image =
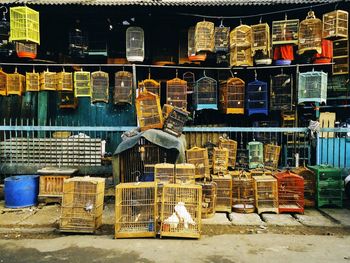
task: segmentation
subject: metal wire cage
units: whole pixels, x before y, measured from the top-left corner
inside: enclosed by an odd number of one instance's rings
[[[172,108],[170,112],[171,113],[166,114],[167,115],[164,122],[163,131],[164,131],[172,135],[177,137],[181,136],[184,127],[190,113],[185,110],[179,108],[173,107]],[[165,114],[164,109],[168,108],[164,105],[168,104],[164,104],[163,110],[163,115]]]
[[[73,75],[71,72],[67,72],[64,71],[56,73],[57,81],[57,90],[60,91],[69,91],[73,92]]]
[[[74,72],[74,87],[75,97],[91,97],[91,79],[90,72],[84,71],[78,71]]]
[[[252,36],[252,47],[251,51],[253,56],[255,55],[257,51],[261,50],[265,56],[270,57],[270,48],[271,50],[270,43],[270,28],[268,24],[266,23],[262,23],[260,24],[253,25],[251,26]]]
[[[91,101],[94,102],[103,102],[108,103],[109,99],[109,77],[108,73],[101,71],[91,72],[91,84],[92,92]]]
[[[25,88],[25,76],[17,72],[17,68],[16,68],[14,73],[10,74],[7,75],[7,95],[16,95],[21,96]]]
[[[116,186],[115,219],[115,238],[124,238],[147,237],[155,237],[157,232],[156,231],[157,205],[157,184],[154,182],[140,182],[138,183],[123,183]]]
[[[309,71],[311,72],[299,73],[298,80],[298,103],[311,102],[317,102],[322,103],[322,102],[326,103],[327,97],[327,73],[319,71]]]
[[[217,185],[217,195],[216,212],[226,212],[230,213],[232,210],[232,179],[231,175],[227,174],[224,174],[224,176],[214,175],[212,175],[212,181],[216,183]]]
[[[299,30],[298,34],[299,38],[298,47],[298,54],[302,54],[308,51],[315,51],[320,54],[322,50],[322,44],[321,46],[322,36],[322,22],[320,19],[316,18],[314,13],[313,11],[309,11],[307,16],[306,19],[300,22]]]
[[[188,94],[192,94],[194,92],[196,80],[195,82],[195,74],[192,72],[185,72],[183,75],[183,80],[187,82],[187,92]]]
[[[155,94],[159,96],[160,98],[161,94],[161,82],[159,82],[155,80],[150,78],[150,74],[148,77],[148,79],[143,80],[138,83],[138,88],[141,89],[146,89],[146,90]]]
[[[245,83],[242,79],[238,78],[230,78],[226,81],[224,81],[220,83],[219,93],[220,101],[220,107],[222,111],[226,114],[244,114],[244,110],[245,88]]]
[[[39,73],[36,73],[33,69],[33,72],[26,72],[26,91],[39,91],[40,89],[40,77]]]
[[[208,156],[208,150],[205,148],[194,147],[186,151],[186,155],[187,163],[189,163],[195,165],[195,178],[210,178],[210,172]]]
[[[49,70],[47,70],[41,73],[40,74],[40,90],[50,90],[54,91],[57,90],[58,83],[57,74],[54,72],[49,72]]]
[[[183,163],[181,164],[176,164],[175,167],[175,183],[178,184],[195,184],[195,166],[192,164],[187,163]]]
[[[240,173],[239,171],[239,176],[236,176],[232,178],[232,209],[234,212],[243,213],[253,213],[255,210],[255,202],[254,187],[254,183],[252,178],[248,173],[244,173],[242,170]]]
[[[323,26],[322,30],[323,34],[323,38],[331,39],[342,38],[348,38],[348,12],[343,10],[337,10],[324,14],[323,15]]]
[[[231,31],[230,36],[230,66],[253,66],[253,62],[251,48],[252,42],[252,31],[250,26],[244,25],[240,25]]]
[[[174,173],[175,171],[175,166],[174,164],[166,163],[158,163],[160,164],[155,164],[154,169],[154,180],[158,183],[164,184],[169,183],[175,183]]]
[[[264,165],[267,169],[268,168],[276,170],[278,167],[279,159],[280,157],[281,147],[277,145],[273,144],[265,144],[264,147]]]
[[[202,183],[197,183],[202,186],[202,214],[201,212],[202,219],[206,218],[210,218],[214,216],[216,211],[217,193],[217,184],[214,182],[200,182]]]
[[[268,115],[268,90],[267,83],[262,81],[256,80],[247,84],[247,92],[246,96],[247,100],[247,112],[249,116],[253,114],[263,114]]]
[[[299,166],[301,167],[294,168],[291,173],[294,173],[304,178],[304,207],[315,207],[316,193],[316,177],[315,173],[311,170],[304,166]]]
[[[75,97],[73,89],[72,91],[60,91],[58,92],[59,100],[59,108],[62,109],[76,109],[78,104],[77,98]]]
[[[5,13],[3,13],[3,17],[4,18],[0,19],[0,57],[7,57],[11,56],[14,51],[14,47],[13,43],[9,42],[10,32],[10,24],[6,19]]]
[[[187,83],[186,81],[176,77],[176,78],[167,81],[166,83],[167,95],[166,99],[166,103],[176,107],[181,108],[186,110],[187,108]]]
[[[7,94],[8,78],[8,74],[3,71],[1,67],[0,70],[0,95],[2,96],[6,96]]]
[[[233,168],[235,168],[236,163],[237,151],[237,141],[232,140],[228,138],[221,137],[219,140],[219,147],[228,149],[228,167]]]
[[[215,52],[228,52],[229,50],[230,31],[230,27],[225,27],[222,25],[218,26],[220,27],[215,27],[214,32],[215,46],[214,48]]]
[[[277,178],[276,180],[273,176],[267,175],[263,175],[261,176],[253,176],[254,187],[255,197],[255,206],[258,214],[260,214],[264,212],[269,212],[278,213],[278,193]]]
[[[125,103],[131,105],[132,103],[133,87],[133,76],[131,72],[125,71],[120,71],[115,73],[115,82],[114,93],[113,98],[114,104],[121,104]]]
[[[298,44],[298,37],[299,23],[299,19],[293,19],[289,20],[285,19],[286,20],[273,21],[272,24],[272,45],[277,45],[294,44]]]
[[[26,58],[35,59],[37,55],[37,45],[36,43],[26,42],[18,42],[16,41],[15,43],[16,53],[19,58]]]
[[[194,98],[194,105],[196,110],[210,109],[217,110],[217,81],[212,78],[208,77],[205,76],[196,81],[195,91]]]
[[[126,57],[129,62],[143,62],[144,58],[144,52],[145,54],[144,47],[144,30],[140,27],[129,27],[126,31]]]
[[[270,110],[281,111],[291,111],[293,108],[293,76],[291,75],[283,74],[279,74],[271,77],[270,84]]]
[[[249,152],[249,168],[252,169],[262,167],[264,166],[264,154],[263,143],[255,141],[252,141],[248,143],[247,148]]]
[[[169,185],[164,185],[162,198],[161,221],[161,225],[160,236],[180,237],[187,238],[200,238],[201,230],[201,218],[202,196],[202,188],[200,185],[188,184],[167,184]]]
[[[341,39],[337,40],[333,40],[333,55],[332,74],[335,75],[345,75],[349,73],[349,43],[348,39]]]
[[[203,22],[198,22],[195,27],[195,35],[194,39],[195,45],[195,53],[203,52],[210,51],[208,52],[212,52],[214,51],[215,43],[214,33],[215,27],[214,23],[206,21],[201,21]]]
[[[72,29],[69,33],[69,43],[68,48],[69,54],[71,57],[78,58],[83,58],[87,55],[89,46],[88,37],[86,32],[79,27],[77,26],[76,28]]]
[[[213,174],[221,174],[227,171],[228,167],[228,160],[229,152],[227,148],[214,147],[213,151],[212,166],[213,170]]]

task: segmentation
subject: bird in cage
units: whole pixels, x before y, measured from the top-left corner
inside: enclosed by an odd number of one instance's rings
[[[322,21],[316,17],[313,11],[309,11],[307,16],[306,19],[300,22],[299,31],[298,36],[299,34],[298,53],[301,55],[305,53],[310,53],[308,52],[314,53],[316,52],[320,54],[322,51]]]
[[[269,65],[273,62],[272,61],[270,57],[270,28],[268,24],[266,23],[262,23],[255,25],[251,26],[252,34],[252,55],[254,58],[256,64],[259,65]]]

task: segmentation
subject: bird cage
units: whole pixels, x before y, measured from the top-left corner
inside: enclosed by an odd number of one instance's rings
[[[326,103],[327,97],[327,73],[319,71],[309,71],[311,72],[299,73],[298,82],[299,87],[298,88],[298,104],[306,102],[315,102],[322,103],[322,102]]]
[[[92,92],[91,101],[94,102],[103,102],[108,103],[109,97],[109,77],[108,73],[101,71],[91,72],[91,86]]]
[[[188,60],[191,62],[198,62],[205,61],[206,59],[206,53],[204,53],[196,54],[195,45],[195,27],[190,27],[188,31],[188,55]]]
[[[298,50],[298,54],[302,54],[308,51],[315,51],[320,54],[322,50],[322,44],[321,46],[322,36],[322,22],[320,19],[316,18],[314,13],[313,11],[309,11],[307,16],[306,19],[300,22],[299,30],[298,37],[299,35]]]
[[[146,90],[155,94],[159,96],[160,98],[161,94],[161,83],[155,80],[150,78],[150,74],[149,73],[148,79],[146,79],[138,83],[138,88],[141,89],[146,89]]]
[[[261,24],[252,25],[251,27],[252,43],[252,47],[251,52],[252,50],[252,56],[254,56],[259,50],[269,57],[270,57],[270,29],[268,24],[266,23],[259,23]]]
[[[238,78],[229,78],[228,80],[220,83],[219,94],[220,100],[220,104],[222,111],[226,114],[244,114],[244,109],[245,87],[245,83],[242,79]]]
[[[140,27],[129,27],[126,31],[126,57],[129,62],[143,62],[144,58],[144,52],[145,54],[144,47],[144,30]]]
[[[17,68],[16,68],[14,73],[10,74],[7,75],[7,95],[17,95],[21,96],[25,88],[25,76],[17,72]]]
[[[102,220],[104,201],[105,178],[91,177],[85,176],[87,177],[74,177],[63,181],[63,192],[60,222],[60,232],[73,232],[94,233],[102,224]]]
[[[197,81],[196,82],[194,98],[195,105],[195,109],[197,110],[210,109],[217,110],[217,81],[212,78],[204,76]]]
[[[84,71],[77,71],[75,72],[74,73],[74,87],[75,97],[91,97],[91,85],[90,81],[91,77],[90,76],[90,72]]]
[[[168,236],[171,237],[194,238],[200,238],[201,228],[201,218],[202,196],[202,188],[200,185],[190,184],[167,184],[169,185],[164,185],[162,197],[161,220],[161,224],[160,237]]]
[[[15,42],[16,52],[18,57],[21,58],[26,58],[35,59],[37,55],[37,45],[36,43],[24,42]]]
[[[289,171],[283,171],[285,172],[280,172],[274,175],[277,180],[278,188],[278,205],[279,213],[285,213],[283,212],[292,213],[304,213],[304,179],[300,176]]]
[[[214,182],[201,182],[203,183],[199,183],[202,187],[202,219],[209,218],[214,216],[216,211],[217,193],[217,184]]]
[[[304,206],[307,207],[315,207],[316,191],[316,178],[315,173],[311,170],[304,166],[300,166],[298,167],[293,169],[292,172],[304,178]]]
[[[281,147],[277,145],[273,144],[265,144],[264,147],[264,166],[275,170],[279,167],[278,166],[280,155]]]
[[[257,168],[255,169],[251,169],[250,172],[251,176],[265,176],[267,175],[272,176],[272,172],[273,171],[262,168]]]
[[[78,104],[77,98],[75,97],[74,92],[75,91],[60,91],[58,92],[59,100],[59,108],[62,109],[76,109]]]
[[[0,95],[2,96],[6,96],[7,94],[8,78],[8,74],[5,73],[2,69],[1,67],[0,69]]]
[[[120,71],[115,73],[115,83],[114,94],[113,98],[114,104],[121,104],[125,103],[130,105],[132,104],[133,94],[133,77],[132,73],[125,71]]]
[[[39,12],[36,11],[26,6],[20,6],[16,7],[10,7],[10,41],[17,41],[30,42],[40,44],[40,37],[39,16]]]
[[[10,33],[10,24],[6,19],[6,15],[7,11],[6,11],[4,12],[3,13],[3,17],[0,21],[0,57],[7,57],[11,56],[14,51],[14,44],[9,41]]]
[[[247,100],[247,111],[249,116],[253,114],[263,114],[268,115],[268,89],[267,84],[268,83],[257,80],[254,81],[247,84],[247,95],[246,93]]]
[[[155,164],[154,169],[154,180],[158,183],[165,184],[169,183],[173,183],[175,182],[174,175],[174,171],[175,167],[174,164],[166,163],[158,163],[160,164]]]
[[[181,164],[176,164],[175,167],[175,183],[178,184],[195,184],[195,164],[183,163]]]
[[[67,72],[63,71],[62,72],[56,73],[57,81],[57,90],[60,91],[68,91],[73,92],[73,75],[71,72]]]
[[[216,183],[217,185],[217,195],[216,212],[226,212],[230,213],[232,210],[232,179],[231,175],[227,174],[223,175],[225,176],[212,175],[212,181]]]
[[[235,168],[236,163],[237,151],[237,142],[228,138],[223,138],[222,136],[219,140],[219,147],[228,149],[228,167],[233,168]]]
[[[213,166],[213,174],[221,174],[227,171],[228,165],[228,160],[229,152],[227,148],[224,148],[214,147],[213,154],[212,162]]]
[[[72,29],[69,33],[69,46],[68,44],[69,55],[74,58],[85,58],[85,57],[88,53],[89,44],[88,37],[85,31],[81,29],[79,25],[80,21],[76,21],[77,23],[76,27]]]
[[[255,209],[254,183],[252,177],[242,171],[241,171],[238,176],[232,178],[232,209],[234,212],[243,213],[252,213],[256,210]]]
[[[249,150],[243,146],[243,138],[241,137],[240,147],[238,148],[237,149],[236,162],[236,166],[234,167],[247,168],[248,168],[249,164]]]
[[[230,36],[230,65],[231,67],[236,66],[253,66],[252,54],[251,50],[252,32],[251,27],[246,25],[240,25],[231,31]]]
[[[162,129],[163,125],[163,120],[159,96],[146,90],[145,91],[141,91],[136,99],[136,104],[137,116],[139,124],[141,131],[144,131],[149,129],[158,128]]]
[[[157,232],[156,233],[157,204],[157,184],[154,182],[140,182],[136,183],[123,183],[116,186],[116,190],[115,197],[116,195],[115,210],[115,238],[125,238],[148,237],[155,237]]]
[[[167,90],[167,92],[166,103],[179,108],[187,110],[187,82],[177,77],[173,79],[166,82]]]
[[[293,77],[292,75],[284,74],[279,74],[271,77],[270,86],[270,110],[281,111],[285,111],[292,110],[293,108]]]
[[[348,39],[348,12],[346,11],[340,10],[336,10],[325,14],[323,14],[323,38],[329,39],[344,38]]]
[[[33,69],[33,72],[26,72],[26,91],[40,91],[40,74],[35,72]]]
[[[208,52],[206,51],[212,52],[214,51],[215,43],[214,33],[215,27],[214,23],[206,21],[201,21],[203,22],[198,22],[195,27],[195,35],[194,39],[195,45],[195,53],[204,52]]]
[[[183,80],[187,82],[187,92],[188,94],[192,94],[194,92],[195,86],[195,74],[191,72],[185,72],[183,75]]]
[[[185,110],[178,108],[174,107],[170,112],[165,119],[164,124],[163,131],[168,133],[177,137],[180,137],[182,133],[184,127],[190,113]]]
[[[330,63],[332,62],[333,54],[333,41],[325,39],[322,39],[322,50],[321,54],[316,53],[313,58],[315,64],[325,64]]]
[[[49,70],[43,71],[45,72],[40,73],[40,90],[53,91],[57,90],[58,83],[57,74],[54,72],[49,72]]]
[[[233,46],[235,47],[231,48],[230,55],[230,65],[231,67],[240,66],[253,66],[253,60],[251,54],[251,48],[247,48],[239,46]]]
[[[208,156],[208,150],[205,148],[194,147],[186,151],[186,155],[187,163],[194,164],[195,166],[195,178],[210,178],[210,172]]]
[[[349,44],[348,39],[341,39],[333,41],[333,58],[332,71],[332,75],[348,74],[349,72]]]
[[[263,143],[255,141],[252,141],[248,143],[247,148],[249,152],[249,168],[252,169],[265,166],[264,165],[264,154]]]
[[[251,176],[253,177],[255,197],[255,206],[258,214],[264,213],[265,212],[269,212],[278,213],[278,192],[277,179],[270,175],[263,175],[261,176]]]
[[[219,27],[215,27],[214,34],[215,43],[215,47],[214,48],[215,52],[223,52],[225,53],[229,51],[229,47],[230,31],[230,27],[225,27],[221,24]]]
[[[294,44],[298,44],[298,35],[299,23],[299,19],[293,19],[289,20],[285,19],[286,20],[273,21],[272,24],[272,46],[279,45]]]

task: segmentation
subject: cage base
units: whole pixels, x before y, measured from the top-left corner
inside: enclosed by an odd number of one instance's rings
[[[217,104],[198,104],[196,108],[196,110],[202,110],[207,109],[218,110]]]
[[[242,213],[246,214],[249,213],[254,213],[255,211],[255,207],[252,205],[245,206],[244,204],[237,204],[232,206],[232,211],[238,213]]]
[[[227,108],[225,112],[227,114],[244,114],[244,108]]]
[[[199,239],[201,237],[200,233],[196,233],[192,232],[193,233],[179,232],[169,232],[161,231],[160,235],[161,239],[163,237],[171,237],[188,238]]]
[[[304,214],[304,207],[302,207],[296,204],[292,205],[279,205],[278,209],[279,213],[299,213]]]
[[[278,214],[279,212],[278,208],[272,207],[257,207],[256,210],[257,208],[257,213],[259,214],[268,212],[273,213],[274,213]]]
[[[151,238],[155,238],[156,236],[156,232],[115,232],[114,238],[116,239],[121,238],[147,238],[147,237]]]

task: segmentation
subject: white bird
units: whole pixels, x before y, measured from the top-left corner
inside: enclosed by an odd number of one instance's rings
[[[188,224],[194,225],[196,224],[193,220],[191,216],[187,210],[184,202],[178,202],[174,209],[178,216],[179,216],[180,220],[184,222],[184,225],[185,229],[188,229]]]
[[[164,223],[168,224],[169,226],[170,224],[170,228],[177,228],[177,227],[179,223],[179,219],[175,213],[174,212],[171,216],[164,220]]]

